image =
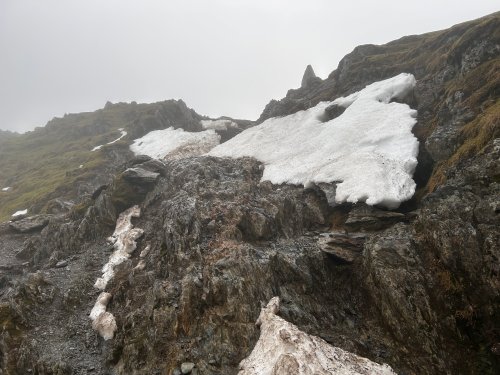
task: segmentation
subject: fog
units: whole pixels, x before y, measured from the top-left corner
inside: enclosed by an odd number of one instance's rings
[[[380,44],[403,36],[441,29],[497,11],[493,0],[463,1],[357,1],[343,2],[327,0],[45,0],[0,0],[0,128],[24,132],[44,124],[54,116],[103,108],[106,101],[126,101],[151,102],[180,97],[199,113],[215,117],[225,115],[239,118],[256,119],[270,99],[283,97],[288,89],[299,86],[302,74],[307,64],[312,64],[318,76],[324,78],[336,67],[340,59],[357,45],[369,43]]]

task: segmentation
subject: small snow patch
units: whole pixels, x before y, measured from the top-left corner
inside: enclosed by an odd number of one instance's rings
[[[1,190],[6,192],[12,189],[10,188],[12,187],[5,187],[1,189]]]
[[[109,302],[111,298],[111,293],[104,292],[99,295],[95,304],[89,316],[92,321],[92,326],[94,330],[98,331],[101,336],[106,340],[112,339],[117,328],[116,320],[112,314],[106,311]]]
[[[104,146],[113,144],[117,142],[127,135],[127,132],[122,128],[117,129],[120,131],[121,135],[116,139],[103,145],[100,145],[95,147],[90,151],[95,151],[99,150]]]
[[[94,285],[97,289],[104,290],[107,284],[114,276],[114,267],[122,263],[129,258],[131,253],[136,249],[137,245],[136,240],[142,236],[144,232],[139,228],[134,228],[131,222],[132,217],[140,217],[140,208],[136,205],[121,213],[118,218],[115,230],[112,236],[107,240],[112,243],[115,250],[110,257],[108,263],[106,263],[102,269],[102,277],[98,278]]]
[[[255,158],[264,163],[265,167],[262,179],[277,184],[287,183],[307,186],[323,182],[338,182],[335,199],[338,203],[347,202],[353,203],[366,201],[368,205],[380,205],[392,209],[412,197],[415,191],[415,184],[412,178],[417,162],[418,142],[411,131],[416,121],[416,112],[407,105],[389,101],[405,96],[416,84],[414,75],[404,73],[395,77],[369,85],[365,89],[343,98],[339,98],[332,102],[323,102],[310,109],[287,116],[269,119],[259,125],[246,130],[210,151],[207,155],[236,158],[247,156]],[[323,122],[325,111],[332,104],[347,108],[341,115],[327,122]]]
[[[207,152],[220,143],[220,136],[212,129],[200,132],[187,132],[180,128],[176,129],[172,127],[166,129],[153,131],[140,138],[134,140],[130,148],[132,152],[137,155],[147,155],[154,158],[159,159],[167,157],[170,158],[177,158],[201,155]]]
[[[257,375],[290,374],[302,375],[317,374],[360,375],[397,375],[388,365],[381,365],[337,347],[333,347],[321,338],[304,333],[295,326],[276,315],[279,309],[279,298],[275,296],[261,312],[257,322],[260,327],[260,337],[250,355],[239,364],[239,375]]]
[[[28,210],[27,209],[16,211],[13,215],[12,213],[12,217],[18,217],[16,216],[26,215],[28,212]]]
[[[210,129],[217,130],[222,131],[220,130],[236,129],[238,128],[238,124],[231,120],[225,119],[219,119],[217,120],[201,120],[200,123],[201,124],[203,129],[207,130]]]

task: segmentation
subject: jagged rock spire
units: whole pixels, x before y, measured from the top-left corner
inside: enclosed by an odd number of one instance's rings
[[[315,73],[311,65],[309,65],[307,66],[302,79],[301,88],[304,88],[308,86],[316,77]]]

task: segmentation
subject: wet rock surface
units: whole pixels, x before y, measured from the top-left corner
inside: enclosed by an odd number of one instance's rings
[[[440,181],[401,211],[387,211],[363,205],[335,205],[335,184],[306,188],[260,182],[263,167],[253,159],[233,160],[199,157],[162,162],[143,157],[128,158],[118,154],[104,184],[93,180],[83,190],[93,192],[83,204],[64,215],[54,215],[42,229],[32,232],[15,231],[8,223],[0,224],[0,368],[4,374],[236,374],[257,343],[261,332],[255,324],[262,308],[274,297],[280,297],[280,317],[297,327],[303,334],[317,336],[330,345],[379,363],[387,363],[397,374],[498,374],[500,367],[500,247],[500,139],[493,121],[484,144],[447,165]],[[347,56],[329,81],[290,93],[296,100],[266,110],[269,116],[296,110],[322,98],[330,99],[401,71],[415,72],[420,81],[412,99],[418,109],[421,140],[450,121],[468,121],[467,106],[477,111],[470,99],[485,82],[469,83],[466,77],[498,59],[495,47],[497,15],[467,26],[460,25],[441,34],[431,34],[426,41],[413,36],[384,46],[361,46]],[[101,292],[93,286],[114,249],[106,239],[113,233],[120,212],[139,204],[142,216],[131,219],[133,226],[144,230],[135,250],[114,269],[114,276],[106,287],[112,298],[106,298],[106,309],[116,320],[112,339],[104,340],[92,327],[90,315]],[[434,162],[449,155],[437,156],[430,147],[426,152],[431,161],[421,163],[416,176],[426,184],[429,176],[436,173]],[[383,51],[389,55],[404,48],[406,58],[389,63],[372,58]],[[139,121],[137,134],[156,128],[163,115]],[[459,151],[476,133],[461,133],[451,143]],[[284,356],[277,369],[292,371],[300,359]],[[424,52],[429,49],[449,53],[445,59],[431,62]],[[490,89],[481,92],[485,110],[499,95]],[[455,96],[456,75],[461,74],[465,96]],[[128,178],[126,168],[140,169],[145,180]],[[197,127],[193,113],[180,111],[179,119],[192,118],[185,126]]]

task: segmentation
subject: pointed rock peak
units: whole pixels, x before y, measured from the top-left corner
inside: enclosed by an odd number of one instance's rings
[[[309,86],[309,85],[313,79],[317,78],[313,69],[311,65],[309,65],[307,66],[302,79],[301,87],[303,88]]]

